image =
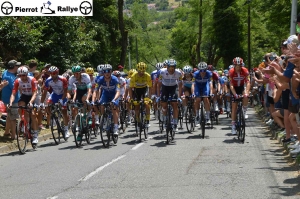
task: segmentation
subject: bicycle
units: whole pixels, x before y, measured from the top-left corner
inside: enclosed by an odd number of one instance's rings
[[[126,129],[128,127],[128,123],[126,122],[127,120],[127,113],[126,104],[125,100],[121,99],[119,101],[119,114],[120,112],[119,118],[120,128],[123,132],[124,134]]]
[[[144,133],[145,140],[149,139],[148,138],[148,127],[146,127],[146,109],[145,104],[147,104],[151,103],[151,100],[148,98],[142,98],[139,102],[135,101],[133,103],[135,106],[139,104],[139,112],[140,110],[139,117],[139,122],[135,117],[135,124],[136,132],[139,136],[140,143],[142,140],[142,133]]]
[[[16,131],[17,138],[17,142],[19,151],[21,154],[25,154],[28,142],[30,140],[33,150],[37,148],[37,144],[32,143],[33,139],[33,137],[31,133],[31,125],[30,125],[32,121],[31,118],[32,113],[32,109],[36,108],[36,106],[35,106],[32,108],[30,108],[26,106],[17,106],[15,107],[8,107],[11,108],[17,108],[21,109],[21,118],[22,119],[18,120],[17,127],[17,133]],[[25,109],[29,114],[29,122],[26,121],[25,114]]]
[[[91,134],[91,128],[89,128],[91,125],[91,120],[88,120],[87,117],[86,110],[87,110],[83,103],[76,102],[76,106],[78,107],[78,112],[76,116],[75,115],[74,123],[72,127],[72,132],[74,136],[76,147],[80,147],[82,144],[83,138],[82,140],[83,134],[85,137],[85,141],[86,139],[87,144],[90,144]]]
[[[239,95],[237,99],[235,99],[235,102],[239,103],[237,104],[236,121],[235,127],[236,125],[236,130],[238,133],[238,139],[242,142],[244,143],[245,137],[245,126],[246,128],[245,122],[245,118],[243,108],[243,95]],[[232,97],[234,97],[233,95]]]
[[[187,104],[187,110],[185,116],[186,127],[188,132],[191,133],[195,130],[196,122],[195,112],[193,106],[194,108],[194,100],[191,96],[189,97],[186,96],[187,99],[188,97]]]
[[[62,137],[66,142],[67,140],[66,136],[65,138],[64,127],[63,116],[61,110],[61,104],[59,103],[55,103],[57,104],[50,104],[51,120],[51,129],[52,135],[56,145],[57,145],[61,142],[60,141]]]
[[[183,129],[182,126],[184,116],[183,115],[183,106],[181,101],[179,104],[178,102],[178,119],[179,129]]]
[[[171,103],[172,102],[177,102],[177,99],[173,99],[169,94],[169,97],[167,101],[167,115],[166,128],[167,144],[168,144],[172,141],[174,140],[175,136],[175,132],[174,130],[171,122],[173,118],[173,109]]]
[[[104,107],[104,112],[101,117],[100,120],[100,134],[103,145],[105,148],[109,148],[111,137],[113,141],[115,145],[116,144],[118,140],[118,135],[115,135],[113,134],[114,126],[113,116],[111,108],[111,101],[110,103],[106,103],[102,104]]]

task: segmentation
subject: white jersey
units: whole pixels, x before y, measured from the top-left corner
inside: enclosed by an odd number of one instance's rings
[[[117,78],[119,79],[120,89],[120,95],[122,95],[122,97],[125,93],[125,88],[126,82],[125,78],[121,77]]]
[[[176,69],[172,75],[167,71],[167,68],[164,68],[160,70],[159,75],[159,81],[165,86],[174,86],[178,84],[178,83],[182,81],[182,74],[180,70]]]
[[[72,76],[71,76],[69,80],[68,86],[68,90],[85,90],[89,88],[91,88],[92,84],[91,86],[91,81],[89,75],[85,73],[82,73],[81,76],[81,82],[78,82],[78,81],[73,74]]]

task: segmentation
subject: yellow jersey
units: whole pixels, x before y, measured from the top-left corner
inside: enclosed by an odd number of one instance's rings
[[[130,87],[133,88],[137,88],[152,87],[152,83],[151,76],[146,72],[142,75],[144,76],[140,76],[139,73],[135,73],[131,76],[130,81]]]

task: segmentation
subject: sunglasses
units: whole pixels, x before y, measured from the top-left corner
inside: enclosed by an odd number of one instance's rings
[[[112,71],[110,70],[103,70],[104,75],[106,73],[110,73]]]
[[[82,73],[80,72],[75,72],[74,75],[78,75]]]
[[[18,76],[25,77],[28,75],[23,74]]]
[[[198,70],[201,72],[206,72],[206,70]]]

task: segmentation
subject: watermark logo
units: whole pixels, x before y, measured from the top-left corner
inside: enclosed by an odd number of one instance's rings
[[[47,3],[43,3],[43,6],[41,8],[41,13],[46,14],[55,14],[55,10],[53,10],[50,8],[51,4],[51,3],[49,0]]]
[[[11,14],[13,10],[13,6],[10,2],[6,1],[2,3],[1,8],[1,12],[5,15],[10,15]]]
[[[54,0],[37,0],[33,1],[15,0],[10,0],[8,1],[4,1],[1,5],[1,9],[0,16],[93,16],[93,0],[74,0],[70,1]]]

